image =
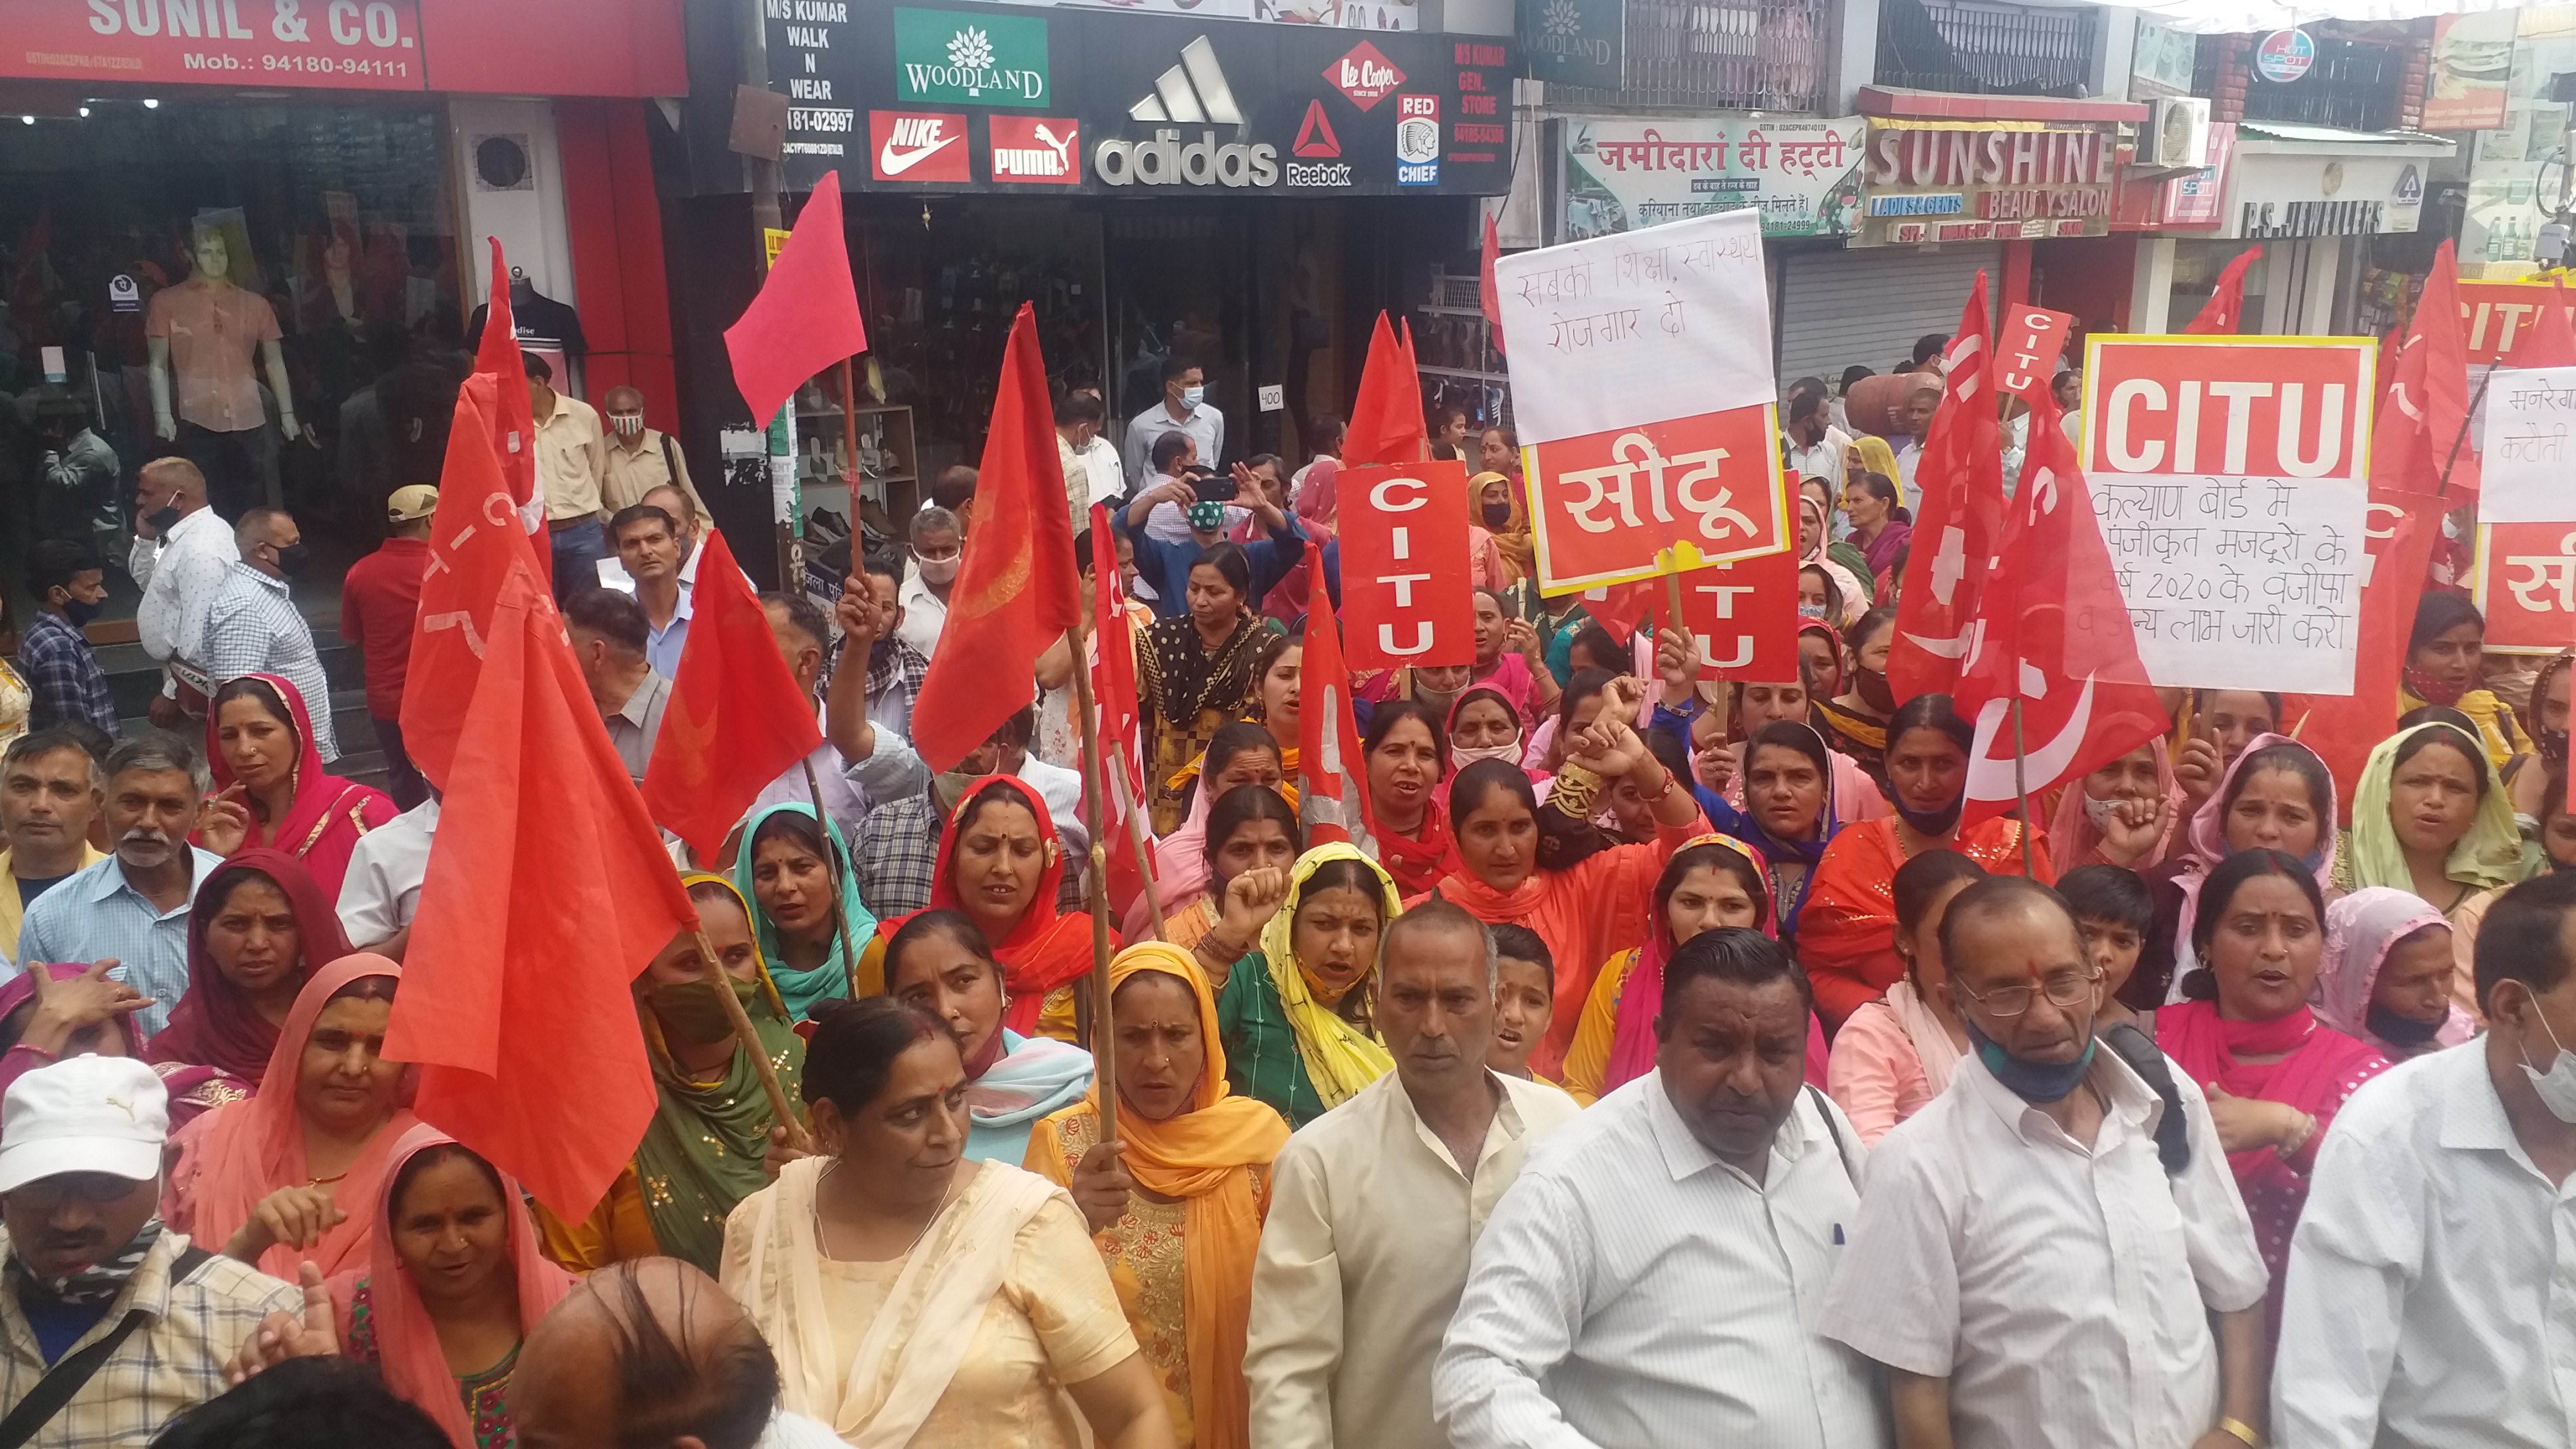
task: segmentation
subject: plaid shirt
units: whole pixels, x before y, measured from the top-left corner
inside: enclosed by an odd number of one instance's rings
[[[24,630],[18,658],[32,693],[30,727],[41,731],[74,719],[90,723],[112,738],[118,733],[119,717],[107,680],[92,647],[79,629],[58,612],[38,612]]]
[[[208,609],[198,657],[194,659],[218,684],[252,673],[271,673],[287,679],[303,695],[321,757],[326,763],[339,757],[329,686],[308,624],[290,600],[288,584],[237,560],[229,568]]]
[[[879,640],[871,651],[866,686],[869,718],[874,722],[910,737],[912,709],[926,678],[929,660],[905,640],[891,637]]]
[[[171,1267],[189,1243],[184,1235],[165,1231],[151,1247],[126,1289],[71,1351],[104,1337],[134,1308],[149,1315],[30,1442],[34,1449],[98,1449],[146,1444],[173,1416],[226,1392],[224,1365],[268,1313],[302,1311],[301,1290],[224,1256],[212,1257],[179,1284],[170,1282]],[[0,1403],[15,1405],[34,1389],[49,1367],[13,1290],[0,1291]]]
[[[880,921],[889,921],[929,906],[942,827],[942,813],[931,792],[924,791],[876,807],[862,822],[854,860],[862,900]],[[1069,851],[1056,902],[1059,912],[1084,910],[1084,874],[1078,858]]]

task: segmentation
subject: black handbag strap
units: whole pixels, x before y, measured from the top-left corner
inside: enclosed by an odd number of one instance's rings
[[[22,1400],[0,1422],[0,1449],[23,1449],[97,1373],[124,1342],[152,1316],[142,1308],[129,1310],[113,1330],[84,1348],[57,1362]],[[214,1255],[192,1245],[173,1262],[170,1281],[174,1286],[183,1281]]]
[[[2165,1107],[2154,1133],[2162,1166],[2170,1178],[2187,1170],[2191,1160],[2189,1125],[2168,1057],[2134,1024],[2123,1022],[2101,1030],[2098,1037],[2156,1093]]]
[[[1812,1105],[1824,1124],[1832,1140],[1836,1154],[1855,1190],[1859,1188],[1858,1172],[1853,1167],[1850,1149],[1840,1125],[1824,1094],[1810,1082],[1803,1089],[1812,1100]]]

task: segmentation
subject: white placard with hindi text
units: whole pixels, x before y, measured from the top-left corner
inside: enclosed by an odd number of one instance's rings
[[[2089,473],[2098,520],[2129,610],[2141,662],[2159,685],[2331,694],[2350,692],[2357,651],[2367,489],[2360,482],[2252,476],[2160,477]]]
[[[1768,295],[1759,213],[1743,209],[1503,256],[1495,267],[1516,419],[1524,444],[1542,443],[1776,401]]]
[[[2482,440],[2482,473],[2478,512],[2481,524],[2576,521],[2576,398],[2576,367],[2494,370],[2486,384]]]

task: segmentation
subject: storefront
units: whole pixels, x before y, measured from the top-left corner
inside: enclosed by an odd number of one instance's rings
[[[2428,171],[2453,153],[2453,141],[2412,132],[2359,132],[2277,123],[2241,122],[2224,175],[2215,228],[2174,242],[2170,322],[2179,327],[2205,300],[2225,262],[2257,243],[2264,256],[2247,274],[2247,312],[2239,330],[2249,333],[2322,335],[2381,330],[2388,275],[2421,274],[2441,237],[2421,230]]]
[[[842,442],[838,377],[821,379],[798,400],[806,507],[840,511],[855,467],[864,518],[889,529],[945,464],[978,461],[1007,328],[1021,301],[1034,303],[1052,385],[1102,388],[1115,428],[1160,401],[1164,360],[1178,354],[1204,369],[1208,400],[1224,415],[1226,460],[1271,450],[1297,457],[1309,419],[1348,407],[1375,316],[1430,302],[1435,270],[1473,277],[1478,197],[1504,192],[1510,168],[1509,39],[1121,13],[1065,5],[772,6],[767,70],[792,99],[781,171],[789,212],[825,173],[838,171],[871,349],[853,371],[857,442],[900,457],[877,469]],[[700,166],[681,247],[733,275],[747,262],[748,227],[720,165]],[[730,280],[682,328],[702,427],[745,426],[721,351],[699,347]],[[1470,346],[1416,317],[1416,341],[1427,371]]]
[[[95,480],[100,508],[123,520],[140,464],[171,452],[198,460],[224,513],[265,502],[291,508],[327,565],[373,546],[393,487],[436,478],[471,321],[488,285],[481,235],[500,236],[532,295],[556,301],[544,338],[567,363],[566,389],[595,398],[613,383],[636,381],[663,422],[676,418],[659,253],[642,99],[683,89],[677,0],[354,0],[299,5],[278,0],[12,0],[0,87],[0,385],[18,404],[0,413],[0,566],[14,580],[27,542],[72,531],[56,508],[38,508],[34,476],[41,451],[86,428],[113,450],[116,477]],[[79,540],[122,553],[105,528]],[[132,588],[111,567],[111,585],[130,609]]]

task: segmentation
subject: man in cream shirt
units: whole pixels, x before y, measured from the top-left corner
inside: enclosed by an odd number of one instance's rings
[[[1455,905],[1434,901],[1388,924],[1380,946],[1375,1017],[1397,1069],[1293,1135],[1274,1163],[1272,1200],[1257,1259],[1245,1370],[1251,1400],[1251,1449],[1410,1449],[1444,1443],[1432,1411],[1432,1365],[1467,1277],[1470,1248],[1534,1139],[1579,1115],[1573,1099],[1553,1087],[1498,1075],[1484,1066],[1492,1036],[1496,953],[1489,930]]]

